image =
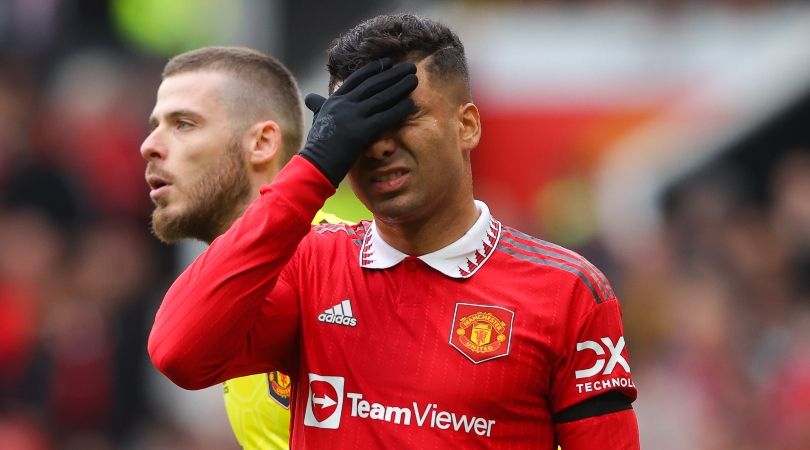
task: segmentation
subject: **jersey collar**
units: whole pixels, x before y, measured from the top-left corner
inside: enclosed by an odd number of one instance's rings
[[[479,217],[470,229],[461,238],[445,247],[434,252],[417,257],[429,266],[449,277],[456,278],[470,278],[488,260],[497,245],[502,229],[501,223],[492,217],[487,205],[481,201],[475,200],[476,207],[480,213]],[[359,259],[361,267],[371,269],[385,269],[395,266],[409,256],[390,246],[378,233],[376,223],[372,221],[369,232],[365,235]]]

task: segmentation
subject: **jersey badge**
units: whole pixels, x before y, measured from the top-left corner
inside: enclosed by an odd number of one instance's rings
[[[344,389],[345,380],[343,377],[331,376],[323,376],[309,372],[309,394],[304,419],[304,425],[313,427],[329,429],[338,429],[340,425],[341,414],[343,409]]]
[[[508,355],[510,350],[514,312],[508,309],[498,306],[463,303],[456,303],[449,343],[453,347],[474,363],[477,364]]]
[[[289,409],[290,405],[290,397],[292,384],[290,377],[280,372],[276,371],[267,374],[269,389],[269,396],[277,403],[285,409]]]

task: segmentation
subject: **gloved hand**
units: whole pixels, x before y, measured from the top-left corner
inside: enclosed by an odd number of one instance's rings
[[[359,156],[382,132],[399,124],[413,112],[414,104],[409,94],[417,87],[416,66],[410,62],[393,67],[390,57],[369,63],[352,73],[332,95],[326,98],[316,94],[309,94],[305,100],[307,107],[315,113],[315,118],[304,147],[299,153],[314,165],[337,187]]]

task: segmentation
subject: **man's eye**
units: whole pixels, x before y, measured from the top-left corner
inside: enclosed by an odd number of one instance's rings
[[[176,128],[179,129],[186,129],[192,127],[192,125],[190,122],[183,120],[178,120],[176,123]]]

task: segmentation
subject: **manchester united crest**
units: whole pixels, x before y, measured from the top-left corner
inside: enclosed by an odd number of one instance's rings
[[[463,303],[456,303],[449,343],[476,364],[508,355],[510,347],[514,312],[500,306],[482,305]]]
[[[289,409],[290,405],[290,397],[292,384],[290,377],[280,372],[276,371],[276,372],[267,373],[270,397],[280,405],[286,409]]]

